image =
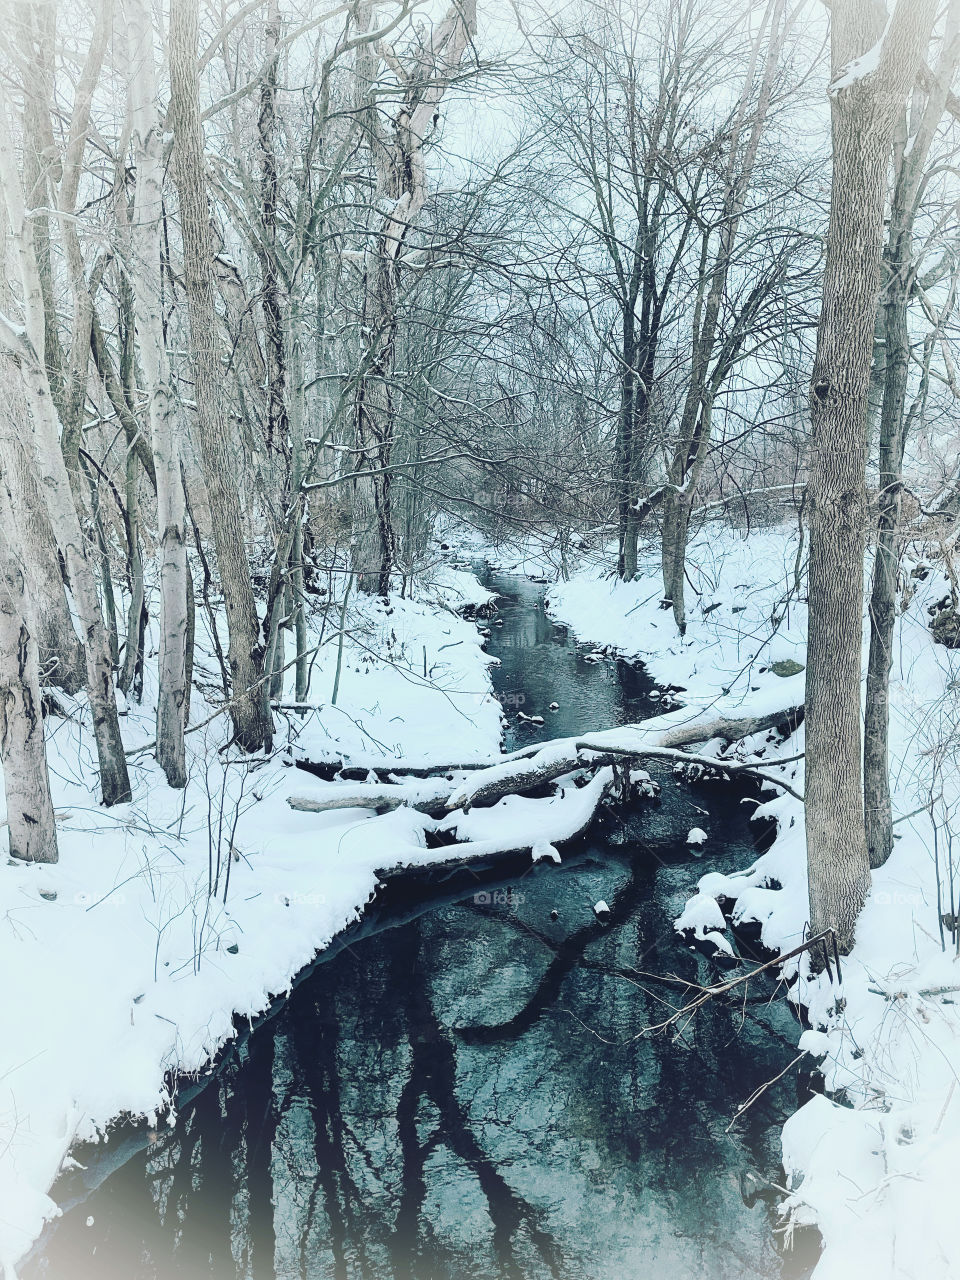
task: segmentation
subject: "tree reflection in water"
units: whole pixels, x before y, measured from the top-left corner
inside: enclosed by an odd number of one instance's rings
[[[284,1010],[252,1036],[171,1130],[112,1177],[55,1232],[36,1275],[165,1280],[174,1277],[336,1277],[344,1280],[574,1277],[763,1278],[781,1275],[764,1202],[748,1210],[740,1193],[744,1177],[776,1178],[776,1132],[795,1095],[786,1081],[767,1093],[730,1135],[724,1132],[736,1105],[787,1062],[795,1035],[786,1010],[758,989],[747,1003],[708,1006],[682,1041],[633,1036],[675,997],[669,985],[637,978],[638,969],[704,977],[707,971],[663,929],[690,878],[686,865],[653,863],[627,841],[554,872],[526,877],[504,905],[467,901],[438,909],[345,949],[296,990]],[[610,920],[601,924],[589,906],[602,895],[611,906]]]

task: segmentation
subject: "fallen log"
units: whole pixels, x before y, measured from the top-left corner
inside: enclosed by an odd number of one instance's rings
[[[691,753],[682,749],[686,745],[718,739],[735,741],[772,728],[794,729],[803,719],[803,706],[792,706],[762,715],[741,718],[681,719],[682,712],[580,737],[568,737],[531,745],[483,766],[434,766],[432,776],[423,777],[407,764],[380,765],[388,781],[328,784],[329,789],[314,796],[293,796],[287,800],[292,808],[316,813],[358,807],[386,812],[406,804],[434,817],[461,808],[493,805],[506,796],[532,792],[568,774],[586,769],[594,771],[609,765],[654,758],[697,764],[774,784],[799,799],[803,798],[785,780],[750,763]]]
[[[695,755],[679,750],[684,745],[720,738],[732,741],[784,724],[795,727],[802,720],[803,706],[794,706],[768,714],[738,719],[720,718],[663,725],[664,716],[645,724],[634,724],[581,737],[554,740],[540,745],[536,752],[521,759],[507,757],[486,769],[473,772],[458,786],[453,789],[447,803],[447,809],[494,803],[504,796],[534,790],[559,777],[584,767],[595,768],[625,758],[638,760],[658,757],[699,763],[740,773],[757,775],[757,768],[748,764]],[[764,774],[764,780],[773,782],[796,795],[781,779]]]
[[[661,733],[658,738],[658,745],[665,747],[678,747],[721,737],[730,743],[769,729],[784,729],[791,733],[803,722],[804,710],[802,703],[761,715],[737,718],[721,717],[705,722],[692,721],[686,724],[679,724]],[[646,727],[641,724],[628,727],[642,730]],[[595,739],[602,735],[588,735],[588,739]],[[605,731],[610,734],[620,731]]]
[[[326,789],[307,795],[292,795],[287,798],[288,807],[298,811],[320,813],[352,808],[363,808],[385,813],[406,804],[434,817],[440,817],[447,812],[446,804],[453,784],[449,779],[428,778],[409,781],[378,783],[328,783]]]
[[[394,774],[423,779],[449,774],[463,773],[487,769],[492,763],[491,759],[453,762],[445,761],[430,763],[425,760],[391,759],[375,756],[359,756],[350,758],[340,757],[324,760],[301,759],[296,761],[296,768],[329,781],[362,781],[372,773],[378,779]],[[522,749],[501,757],[505,760],[521,758],[536,751],[540,744],[533,743]]]
[[[613,769],[603,768],[583,788],[572,788],[566,796],[535,802],[540,806],[535,818],[511,826],[509,834],[485,839],[476,838],[431,850],[398,850],[392,861],[376,871],[383,881],[420,875],[426,872],[451,872],[466,866],[488,865],[524,854],[533,855],[538,846],[565,847],[587,832],[603,797],[613,782]]]

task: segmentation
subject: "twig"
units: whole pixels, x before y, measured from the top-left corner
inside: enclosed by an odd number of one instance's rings
[[[771,1087],[792,1069],[805,1056],[805,1051],[802,1051],[778,1074],[757,1088],[737,1110],[735,1117],[726,1128],[724,1132],[729,1133],[736,1123],[751,1106]]]
[[[750,980],[761,973],[809,950],[834,935],[834,929],[828,928],[807,939],[800,945],[756,967],[745,974],[721,984],[703,989],[702,994],[679,1009],[662,1023],[644,1028],[631,1039],[637,1039],[648,1033],[665,1030],[686,1015],[692,1015],[713,998],[717,997]]]

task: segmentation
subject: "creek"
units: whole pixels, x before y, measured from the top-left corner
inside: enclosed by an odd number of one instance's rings
[[[684,945],[671,926],[702,872],[747,866],[756,853],[750,793],[720,784],[681,784],[667,768],[651,769],[661,797],[606,811],[559,865],[536,863],[462,872],[442,883],[405,881],[369,911],[363,925],[322,956],[277,1012],[227,1053],[209,1083],[181,1106],[177,1126],[131,1148],[97,1187],[65,1211],[23,1273],[32,1280],[273,1280],[547,1280],[794,1280],[809,1273],[812,1257],[777,1251],[775,1234],[780,1125],[797,1106],[796,1073],[787,1073],[734,1123],[737,1107],[785,1068],[796,1052],[797,1020],[772,984],[754,983],[735,1000],[710,1002],[678,1038],[638,1033],[664,1017],[681,989],[665,976],[709,983],[717,970]],[[487,647],[500,661],[492,676],[509,721],[505,747],[642,719],[660,710],[644,668],[614,659],[595,661],[543,612],[543,588],[521,577],[487,571],[487,584],[503,598]],[[685,835],[695,825],[709,834],[701,857],[692,857]],[[543,716],[543,727],[519,721],[518,713]],[[592,909],[602,899],[610,906],[605,920]]]

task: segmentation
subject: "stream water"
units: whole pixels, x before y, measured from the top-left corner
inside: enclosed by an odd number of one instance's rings
[[[661,798],[605,815],[560,867],[537,865],[410,890],[372,916],[369,928],[318,964],[277,1013],[231,1052],[214,1079],[182,1110],[178,1124],[132,1155],[60,1220],[25,1273],[32,1280],[273,1280],[541,1280],[768,1280],[806,1275],[811,1259],[777,1253],[771,1182],[780,1181],[778,1129],[798,1101],[792,1073],[773,1086],[734,1124],[735,1108],[785,1067],[795,1052],[797,1027],[784,1001],[752,983],[746,1001],[709,1004],[678,1039],[637,1034],[666,1015],[677,990],[663,975],[708,981],[715,972],[677,939],[671,924],[702,871],[744,866],[754,854],[748,804],[722,786],[680,786],[663,770]],[[658,710],[644,669],[617,661],[585,662],[583,650],[542,612],[542,589],[522,578],[492,573],[488,583],[505,597],[488,648],[502,660],[494,679],[511,722],[507,746],[642,718]],[[692,859],[684,838],[694,824],[710,835],[703,858]],[[519,712],[544,716],[544,727],[521,726]],[[601,898],[611,907],[605,922],[592,909]]]

